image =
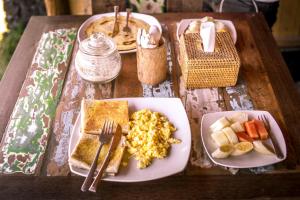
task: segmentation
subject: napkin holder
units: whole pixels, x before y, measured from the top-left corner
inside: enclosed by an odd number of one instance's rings
[[[152,85],[156,85],[160,83],[166,79],[167,73],[167,53],[166,42],[164,38],[162,38],[158,47],[152,48],[143,48],[139,45],[137,45],[137,64],[138,78],[141,83]]]
[[[215,48],[214,52],[208,53],[204,52],[202,47],[200,33],[193,33],[183,34],[180,38],[180,64],[184,82],[186,88],[190,88],[192,89],[197,88],[220,87],[232,86],[236,84],[237,79],[239,71],[240,64],[240,60],[237,52],[229,32],[216,32]]]

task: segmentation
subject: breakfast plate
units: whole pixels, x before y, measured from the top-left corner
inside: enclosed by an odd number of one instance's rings
[[[177,30],[176,34],[178,42],[181,34],[183,34],[188,27],[191,22],[195,20],[200,20],[198,19],[182,19],[177,26]],[[237,33],[234,24],[233,25],[232,21],[228,20],[214,19],[216,21],[222,22],[228,30],[229,31],[231,36],[234,43],[236,43],[237,39]]]
[[[136,111],[147,108],[153,111],[159,112],[166,116],[169,120],[177,129],[174,133],[174,137],[180,139],[182,143],[171,145],[168,156],[163,159],[154,159],[151,165],[146,168],[142,169],[137,168],[137,162],[134,158],[130,158],[127,166],[121,166],[116,176],[105,176],[102,180],[118,182],[136,182],[153,180],[169,176],[183,171],[187,164],[189,157],[191,145],[191,134],[189,122],[185,110],[181,101],[179,98],[122,98],[118,99],[110,99],[113,100],[127,100],[129,108],[129,115]],[[69,146],[69,158],[80,138],[80,113],[72,129],[72,131]],[[74,166],[69,163],[71,171],[75,174],[82,176],[87,176],[88,171]]]
[[[208,155],[212,161],[216,164],[227,167],[238,168],[248,168],[259,167],[274,164],[283,161],[286,157],[287,153],[285,141],[281,131],[278,125],[275,120],[269,112],[265,111],[246,111],[230,111],[210,113],[203,115],[201,125],[201,136],[204,147]],[[230,156],[226,158],[215,158],[211,155],[217,147],[216,143],[212,140],[211,133],[209,130],[211,125],[219,119],[223,117],[229,118],[239,112],[247,113],[250,119],[257,119],[261,115],[265,115],[270,124],[271,131],[278,143],[284,158],[280,159],[274,155],[267,155],[261,154],[255,151],[254,150],[246,154],[238,156]],[[265,141],[271,145],[270,138]]]
[[[99,20],[111,18],[115,17],[113,12],[110,13],[107,13],[94,15],[87,19],[80,27],[78,31],[77,38],[77,39],[79,43],[85,39],[86,38],[87,38],[86,30],[88,29],[91,24]],[[131,13],[130,18],[135,19],[141,21],[146,24],[150,26],[153,25],[157,26],[161,33],[162,31],[162,29],[160,24],[158,20],[154,17],[149,15],[137,13]],[[132,48],[134,49],[126,50],[119,50],[120,53],[127,53],[136,52],[136,48]],[[125,19],[127,13],[125,12],[119,12],[119,16],[123,19]],[[120,29],[122,29],[121,26]]]

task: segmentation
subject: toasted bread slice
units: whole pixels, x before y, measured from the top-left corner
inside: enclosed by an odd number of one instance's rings
[[[90,133],[95,134],[100,133],[100,131],[102,127],[105,120],[106,119],[113,120],[121,126],[123,134],[128,132],[129,115],[128,117],[128,102],[119,100],[118,101],[92,100],[83,99],[82,101],[81,108],[81,132],[84,133]]]
[[[69,159],[70,164],[78,168],[89,170],[94,158],[95,158],[97,150],[100,144],[99,139],[98,141],[98,136],[94,135],[87,134],[83,134],[80,139],[71,155]],[[122,159],[125,149],[125,143],[126,137],[124,136],[123,135],[118,146],[111,156],[108,166],[105,171],[107,174],[114,175],[118,172]],[[107,144],[103,146],[98,160],[97,166],[98,170],[108,152],[109,146],[109,144]]]

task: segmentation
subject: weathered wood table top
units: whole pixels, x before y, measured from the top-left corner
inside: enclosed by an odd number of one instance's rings
[[[20,167],[22,173],[2,173],[0,180],[0,196],[9,199],[15,198],[30,199],[54,199],[58,198],[69,199],[83,198],[126,199],[187,199],[210,198],[242,198],[265,197],[291,197],[300,196],[300,170],[299,166],[300,154],[300,99],[286,65],[283,60],[270,31],[261,15],[251,14],[186,13],[169,13],[155,16],[162,24],[164,35],[168,43],[168,58],[169,76],[165,82],[155,87],[144,86],[137,80],[136,57],[135,53],[122,54],[122,70],[117,79],[110,83],[101,85],[86,82],[79,77],[74,68],[74,58],[79,44],[74,45],[72,55],[64,77],[62,94],[57,105],[49,133],[44,139],[45,152],[27,169]],[[68,166],[68,147],[71,130],[79,112],[81,97],[101,99],[105,98],[136,97],[180,97],[189,117],[192,133],[192,146],[190,160],[186,169],[180,174],[154,181],[138,183],[123,183],[103,182],[100,190],[97,194],[81,193],[80,188],[83,181],[82,177],[72,175]],[[199,130],[202,115],[206,113],[225,110],[242,110],[249,109],[268,110],[275,118],[283,132],[287,145],[288,155],[286,161],[268,168],[236,171],[235,169],[226,169],[213,165],[204,152],[201,142]],[[178,43],[176,39],[176,26],[181,19],[203,17],[208,15],[215,18],[232,20],[237,30],[237,40],[236,47],[241,60],[241,65],[238,83],[234,87],[187,90],[183,87],[178,59]],[[23,84],[28,79],[26,75],[31,68],[31,64],[42,34],[49,31],[64,28],[78,28],[88,16],[60,16],[58,17],[32,17],[24,32],[0,85],[0,138],[9,137],[6,130]],[[4,145],[3,139],[1,145]]]

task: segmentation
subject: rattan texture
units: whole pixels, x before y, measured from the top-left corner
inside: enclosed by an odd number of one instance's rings
[[[216,40],[215,51],[211,53],[207,53],[203,51],[201,42],[201,38],[199,33],[193,33],[183,34],[180,39],[181,69],[186,88],[192,88],[190,89],[198,88],[219,87],[232,86],[236,84],[237,79],[239,71],[240,64],[240,60],[236,49],[232,39],[229,32],[217,32],[216,35]]]

